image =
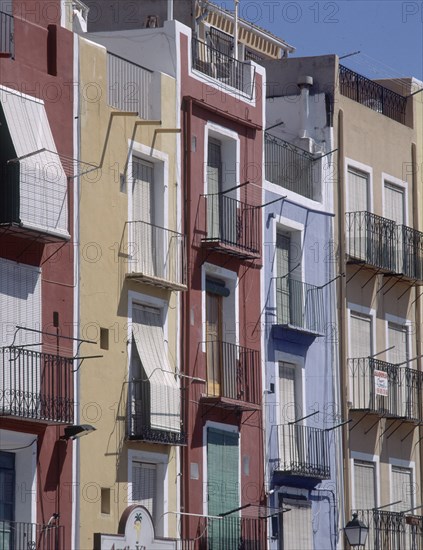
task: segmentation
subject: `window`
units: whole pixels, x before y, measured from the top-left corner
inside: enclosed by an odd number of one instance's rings
[[[148,305],[133,305],[133,341],[131,361],[132,392],[131,413],[131,435],[148,438],[159,437],[156,430],[177,433],[181,431],[180,406],[180,391],[171,368],[164,345],[162,310]]]
[[[294,364],[281,361],[279,364],[279,425],[278,430],[280,467],[284,470],[291,470],[294,464],[298,465],[305,456],[300,457],[301,451],[301,431],[304,426],[297,424],[288,424],[302,417],[302,403],[300,391],[297,375],[297,368]]]
[[[282,550],[305,549],[314,549],[313,536],[312,511],[311,502],[295,500],[290,498],[284,498],[282,502],[283,508],[289,509],[289,512],[281,513],[279,517],[282,527],[282,537],[283,543]]]
[[[395,364],[404,364],[409,359],[408,338],[408,329],[406,325],[402,325],[390,322],[388,322],[388,347],[394,346],[388,352],[389,362]]]
[[[396,222],[399,225],[405,225],[405,194],[404,189],[389,182],[385,181],[384,185],[385,211],[385,217]]]
[[[286,231],[281,227],[277,229],[276,238],[275,260],[276,266],[276,300],[277,324],[288,325],[305,328],[307,324],[305,314],[305,299],[304,290],[301,273],[301,233],[298,231]]]
[[[354,462],[354,508],[358,510],[368,510],[376,507],[376,480],[375,476],[376,474],[375,463],[373,462],[355,459]]]
[[[391,475],[392,473],[391,482],[392,480],[391,494],[391,502],[398,502],[390,508],[392,509],[390,510],[398,512],[410,510],[414,507],[413,499],[414,491],[412,478],[412,469],[392,465]]]
[[[364,358],[372,355],[373,351],[372,338],[372,317],[357,312],[351,311],[350,316],[350,345],[349,358]]]
[[[157,464],[134,461],[132,465],[133,500],[146,507],[155,522],[156,518],[157,482]]]
[[[225,288],[225,287],[207,278],[206,283],[206,317],[207,373],[208,395],[220,395],[222,357],[223,351],[222,347],[223,343],[222,338],[222,303],[224,299],[222,295],[212,291],[216,288]]]
[[[347,210],[350,212],[356,212],[369,211],[369,174],[357,170],[350,167],[348,169],[348,206]]]

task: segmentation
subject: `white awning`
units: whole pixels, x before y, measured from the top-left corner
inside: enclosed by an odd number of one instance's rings
[[[24,227],[58,235],[65,238],[69,237],[68,228],[67,178],[58,154],[49,123],[43,101],[0,85],[0,100],[3,111],[19,164],[20,182],[19,194],[20,198],[19,218]]]
[[[133,336],[142,365],[150,384],[150,398],[151,402],[150,419],[152,428],[176,432],[180,432],[180,390],[173,374],[166,354],[160,310],[146,306],[135,306],[133,310]]]

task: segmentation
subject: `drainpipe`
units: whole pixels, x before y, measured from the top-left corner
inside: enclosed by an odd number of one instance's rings
[[[235,7],[234,18],[234,59],[238,61],[238,16],[239,4],[239,0],[234,0]]]
[[[309,113],[309,95],[310,89],[313,84],[313,76],[303,76],[298,79],[297,85],[300,89],[300,125],[299,138],[307,138],[309,137],[307,129],[308,125]]]
[[[174,17],[173,10],[173,0],[167,0],[167,19],[168,21],[172,21]]]
[[[341,396],[341,405],[342,419],[347,420],[349,412],[347,403],[348,399],[347,353],[346,344],[347,339],[346,322],[346,277],[340,277],[338,280],[338,301],[339,305],[338,309],[339,345],[339,361]],[[339,258],[339,273],[346,273],[345,228],[345,192],[344,169],[344,115],[342,110],[339,110],[338,117],[338,224]],[[349,425],[345,424],[342,429],[343,467],[344,489],[344,512],[345,516],[341,519],[344,526],[350,509],[350,487],[349,464]]]

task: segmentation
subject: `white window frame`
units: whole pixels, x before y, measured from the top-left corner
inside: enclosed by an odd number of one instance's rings
[[[241,454],[242,450],[241,443],[241,433],[237,426],[208,420],[203,427],[203,513],[206,517],[208,514],[208,490],[207,486],[208,482],[207,455],[207,428],[213,428],[232,433],[236,433],[239,434],[239,443],[238,447],[239,453],[238,459],[239,471],[238,483],[239,491],[239,502],[241,503],[242,494],[241,481],[242,471]]]
[[[277,406],[279,411],[276,420],[277,425],[281,416],[281,398],[279,390],[279,363],[283,362],[293,364],[295,368],[296,399],[298,399],[298,403],[304,414],[306,403],[306,394],[305,371],[305,358],[298,355],[295,355],[280,351],[275,350],[274,379],[278,383],[275,383],[275,394]]]
[[[411,479],[412,477],[411,483],[413,488],[415,488],[416,484],[415,462],[391,457],[389,459],[389,476],[390,498],[390,502],[394,502],[393,495],[392,470],[393,467],[398,467],[407,469],[411,470]],[[416,506],[416,497],[414,491],[411,496],[412,502],[412,506]]]
[[[375,504],[377,508],[380,504],[380,459],[379,455],[374,455],[366,453],[354,451],[350,451],[350,461],[351,483],[351,496],[352,508],[356,510],[355,493],[355,478],[354,461],[357,460],[375,463]]]
[[[164,453],[159,453],[140,450],[128,449],[128,491],[127,495],[128,505],[135,504],[139,502],[132,499],[133,490],[132,469],[133,462],[139,462],[155,464],[157,466],[156,471],[157,511],[157,515],[155,527],[156,533],[161,531],[164,537],[168,536],[168,522],[169,494],[169,478],[168,473],[169,455]],[[163,488],[163,492],[158,491],[161,486]]]
[[[223,169],[222,171],[224,176],[224,166],[231,167],[230,174],[234,175],[233,181],[229,179],[222,187],[229,189],[240,184],[240,139],[238,133],[232,130],[208,121],[205,126],[204,132],[204,167],[203,171],[204,183],[204,194],[208,194],[207,177],[208,155],[208,149],[209,137],[219,140],[221,143],[222,163]],[[235,198],[240,201],[240,189],[238,188],[235,193]],[[235,159],[233,159],[233,148],[235,148]]]
[[[412,345],[412,341],[411,320],[401,317],[387,313],[385,313],[385,336],[386,348],[390,347],[389,346],[389,323],[395,324],[401,326],[405,326],[407,334],[407,345],[409,357],[410,358],[414,357],[414,353]],[[389,350],[385,353],[386,361],[388,361]]]
[[[201,296],[202,320],[202,345],[201,349],[205,354],[206,350],[206,282],[207,276],[214,277],[223,280],[230,291],[230,296],[223,298],[223,315],[227,320],[231,320],[231,313],[234,320],[234,338],[229,342],[239,346],[239,293],[238,276],[236,272],[221,267],[216,265],[205,262],[201,267],[201,287],[202,291]]]
[[[384,218],[385,216],[385,184],[390,184],[403,190],[404,192],[404,225],[408,226],[409,224],[408,192],[408,184],[407,182],[383,172],[382,171],[381,183],[383,191],[382,194],[382,208]]]
[[[351,349],[352,340],[351,327],[351,313],[357,313],[367,317],[371,318],[371,353],[372,355],[377,352],[376,325],[376,310],[368,307],[350,302],[348,302],[347,307],[348,345],[348,353]]]
[[[345,164],[344,181],[346,182],[345,191],[345,211],[350,212],[348,201],[349,181],[348,173],[349,169],[356,170],[365,174],[368,175],[368,212],[374,212],[373,195],[373,167],[347,157],[345,159]]]
[[[32,434],[24,433],[0,429],[0,451],[9,452],[15,454],[15,521],[19,521],[31,523],[37,523],[37,449],[38,435]],[[30,492],[30,497],[23,498],[23,489],[26,496]]]

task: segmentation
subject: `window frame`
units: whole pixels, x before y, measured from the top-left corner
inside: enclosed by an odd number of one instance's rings
[[[349,205],[348,194],[349,196],[349,176],[348,176],[350,169],[353,171],[364,174],[368,176],[368,187],[367,192],[368,194],[367,199],[368,209],[367,211],[372,213],[374,212],[373,185],[374,178],[373,177],[373,170],[372,166],[363,163],[347,157],[345,158],[344,181],[346,182],[345,191],[345,212],[351,212]]]
[[[350,467],[351,495],[352,509],[355,510],[356,509],[355,486],[355,460],[366,462],[371,462],[375,464],[375,505],[377,508],[380,504],[380,459],[379,455],[372,455],[372,454],[354,451],[350,451]]]
[[[349,353],[352,348],[352,341],[351,318],[351,314],[355,313],[359,315],[369,317],[371,320],[371,356],[377,351],[377,340],[376,321],[377,319],[376,314],[376,310],[356,303],[348,302],[347,305],[347,319],[348,341],[348,352],[347,357],[351,359]]]
[[[409,225],[409,219],[408,196],[408,184],[407,182],[393,176],[382,171],[381,182],[383,191],[382,196],[382,202],[383,216],[385,217],[386,212],[385,189],[386,184],[387,184],[402,190],[404,195],[404,225],[407,226]]]
[[[394,502],[393,487],[393,475],[392,471],[394,467],[410,470],[411,474],[411,487],[414,488],[416,484],[416,479],[415,462],[391,457],[389,459],[389,475],[390,497],[390,502]],[[413,490],[411,493],[412,508],[416,503],[416,498],[415,493]]]

